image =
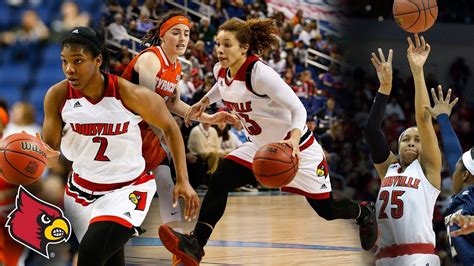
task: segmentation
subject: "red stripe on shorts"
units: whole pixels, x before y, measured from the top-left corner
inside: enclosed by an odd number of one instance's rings
[[[408,244],[394,245],[381,249],[380,252],[376,255],[376,259],[388,258],[392,258],[405,255],[422,254],[434,254],[434,252],[435,248],[433,244],[425,243],[416,243],[412,244]]]
[[[145,182],[153,178],[153,175],[149,175],[145,172],[143,172],[136,178],[132,180],[124,182],[116,183],[105,184],[103,183],[95,183],[82,178],[77,174],[75,173],[73,174],[74,178],[73,181],[78,185],[81,187],[91,191],[100,192],[104,192],[119,189],[126,186],[130,185],[134,183],[140,184]],[[142,178],[146,179],[146,181],[141,181]]]
[[[126,227],[131,228],[134,226],[131,223],[124,219],[116,216],[108,215],[104,215],[102,216],[98,216],[91,219],[89,224],[91,224],[97,222],[106,221],[110,221],[118,223]]]
[[[249,162],[235,156],[231,155],[227,155],[226,157],[225,155],[225,158],[233,161],[243,166],[252,170],[252,163]]]

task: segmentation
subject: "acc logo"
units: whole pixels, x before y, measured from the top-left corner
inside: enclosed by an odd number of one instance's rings
[[[137,210],[144,211],[146,206],[147,193],[146,192],[134,191],[130,194],[129,193],[129,198],[132,203],[136,205],[135,210]]]
[[[323,157],[323,159],[316,169],[316,173],[318,177],[322,177],[326,178],[328,175],[328,167],[325,159]]]
[[[16,208],[8,215],[8,219],[6,225],[10,235],[13,239],[34,251],[49,259],[49,255],[48,248],[49,244],[56,244],[67,241],[70,237],[71,225],[69,221],[64,215],[62,210],[56,206],[42,200],[34,196],[24,188],[20,186],[17,193],[16,200]]]

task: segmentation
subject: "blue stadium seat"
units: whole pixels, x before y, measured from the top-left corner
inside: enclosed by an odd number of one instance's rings
[[[56,83],[65,79],[64,75],[61,68],[59,67],[51,67],[45,66],[41,68],[38,70],[35,81],[36,86],[39,86],[48,88]]]
[[[2,85],[0,85],[0,92],[1,98],[5,99],[8,103],[10,107],[13,103],[23,100],[22,99],[22,93],[21,88],[17,87],[9,87],[7,88]]]
[[[21,87],[27,84],[30,79],[30,70],[28,65],[24,64],[8,64],[4,64],[0,69],[0,87]]]
[[[60,55],[61,49],[59,44],[51,44],[49,45],[43,49],[43,55],[42,62],[43,66],[48,66],[48,68],[55,67],[61,67],[61,62]]]

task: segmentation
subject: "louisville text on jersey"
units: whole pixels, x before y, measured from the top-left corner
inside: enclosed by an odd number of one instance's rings
[[[73,131],[81,135],[89,136],[104,135],[119,135],[127,133],[130,122],[128,121],[124,123],[117,123],[113,124],[109,123],[89,123],[91,124],[69,123]]]
[[[384,178],[382,182],[381,187],[389,187],[393,186],[404,187],[408,187],[418,189],[420,183],[420,179],[415,178],[411,177],[401,176],[388,176]]]
[[[251,101],[236,103],[232,102],[224,101],[224,103],[229,110],[230,111],[234,111],[240,113],[244,113],[251,112],[252,110]]]

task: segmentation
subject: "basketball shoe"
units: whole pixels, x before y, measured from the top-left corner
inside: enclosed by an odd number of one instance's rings
[[[365,250],[369,250],[373,248],[378,238],[378,227],[376,219],[376,214],[375,207],[374,203],[370,202],[360,202],[360,207],[365,208],[369,211],[369,215],[367,215],[361,219],[356,221],[359,226],[359,234],[362,248]]]
[[[204,255],[204,250],[199,244],[196,238],[193,234],[182,234],[173,230],[172,228],[164,224],[159,227],[159,236],[161,241],[165,247],[179,259],[180,259],[183,264],[187,266],[198,266],[201,260]]]

